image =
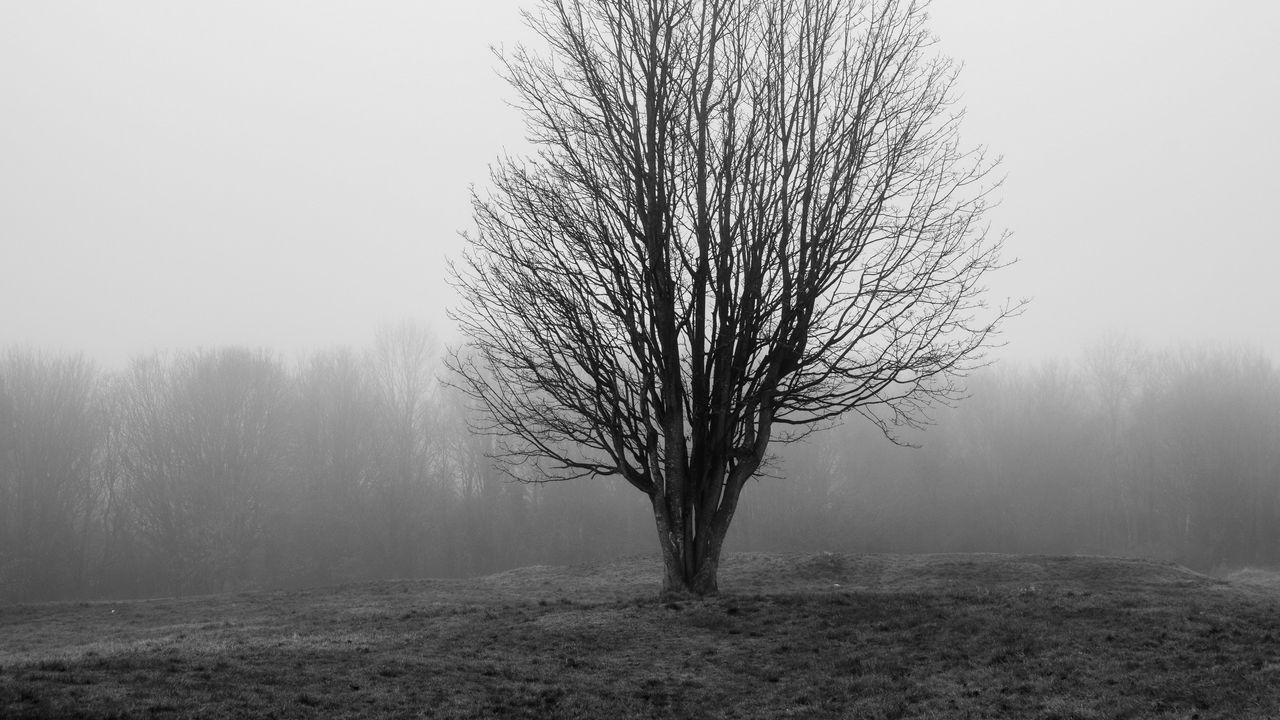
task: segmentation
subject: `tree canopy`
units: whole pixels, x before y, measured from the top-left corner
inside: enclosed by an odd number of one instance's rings
[[[923,4],[898,0],[547,0],[526,18],[545,44],[543,53],[521,47],[504,57],[505,75],[518,95],[536,153],[496,164],[490,191],[473,195],[476,230],[452,274],[463,300],[454,313],[469,340],[451,361],[462,387],[489,412],[489,430],[507,438],[498,455],[530,479],[618,475],[652,498],[670,591],[713,592],[720,548],[745,482],[759,470],[772,440],[796,438],[815,425],[855,410],[885,429],[920,423],[929,404],[956,398],[964,372],[979,360],[1011,308],[989,309],[982,300],[984,276],[999,266],[1003,236],[991,237],[983,219],[994,184],[985,152],[960,145],[952,63],[934,53]]]

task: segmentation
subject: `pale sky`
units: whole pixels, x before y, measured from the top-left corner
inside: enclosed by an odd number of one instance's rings
[[[320,347],[365,344],[379,326],[409,320],[428,322],[445,338],[453,334],[442,308],[452,301],[442,261],[461,247],[456,233],[469,227],[468,186],[486,183],[486,166],[503,152],[523,147],[521,126],[488,48],[525,39],[515,0],[314,2],[135,0],[0,0],[0,347],[18,345],[91,354],[110,366],[154,350],[235,344],[269,348],[289,357]],[[991,280],[991,299],[1030,296],[1032,308],[1006,330],[1007,354],[1027,359],[1074,354],[1106,333],[1125,332],[1152,344],[1213,343],[1259,347],[1280,360],[1279,230],[1273,217],[1280,188],[1280,3],[1270,1],[936,0],[931,14],[944,51],[966,66],[959,81],[968,113],[962,137],[1004,157],[1003,204],[989,219],[1014,233],[1007,250],[1021,262]]]

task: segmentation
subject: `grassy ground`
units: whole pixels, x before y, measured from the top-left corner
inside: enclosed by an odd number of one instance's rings
[[[0,608],[0,718],[348,717],[555,718],[1280,718],[1280,586],[1274,575],[1254,571],[1220,581],[1168,565],[1133,560],[985,555],[877,556],[742,554],[725,559],[721,597],[705,602],[659,603],[657,562],[644,558],[585,568],[528,568],[476,580],[394,582],[301,592],[148,601],[48,604]]]

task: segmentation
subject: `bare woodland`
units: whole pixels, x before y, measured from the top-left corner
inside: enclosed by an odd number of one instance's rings
[[[143,358],[124,371],[104,372],[82,358],[12,351],[0,355],[0,600],[167,596],[239,589],[290,588],[389,578],[470,576],[533,564],[574,564],[656,552],[649,501],[620,479],[590,479],[544,484],[510,481],[488,461],[495,439],[471,435],[465,402],[447,389],[410,380],[442,375],[439,354],[418,355],[431,341],[420,332],[399,329],[362,351],[326,351],[290,364],[260,352],[236,349]],[[1158,558],[1208,572],[1280,563],[1280,370],[1258,352],[1215,350],[1151,351],[1130,342],[1107,342],[1078,358],[985,368],[970,377],[970,396],[922,433],[904,436],[920,447],[897,447],[859,418],[786,446],[751,480],[726,541],[727,550],[789,551],[1090,553]],[[404,381],[395,386],[379,380],[390,356]],[[188,402],[198,395],[210,401],[199,413]]]

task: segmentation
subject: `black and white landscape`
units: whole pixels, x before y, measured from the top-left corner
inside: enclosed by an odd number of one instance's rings
[[[13,3],[0,7],[0,717],[809,717],[1262,718],[1280,715],[1280,334],[1274,222],[1279,10],[1263,3],[1082,4],[881,0],[503,0],[481,3]]]

